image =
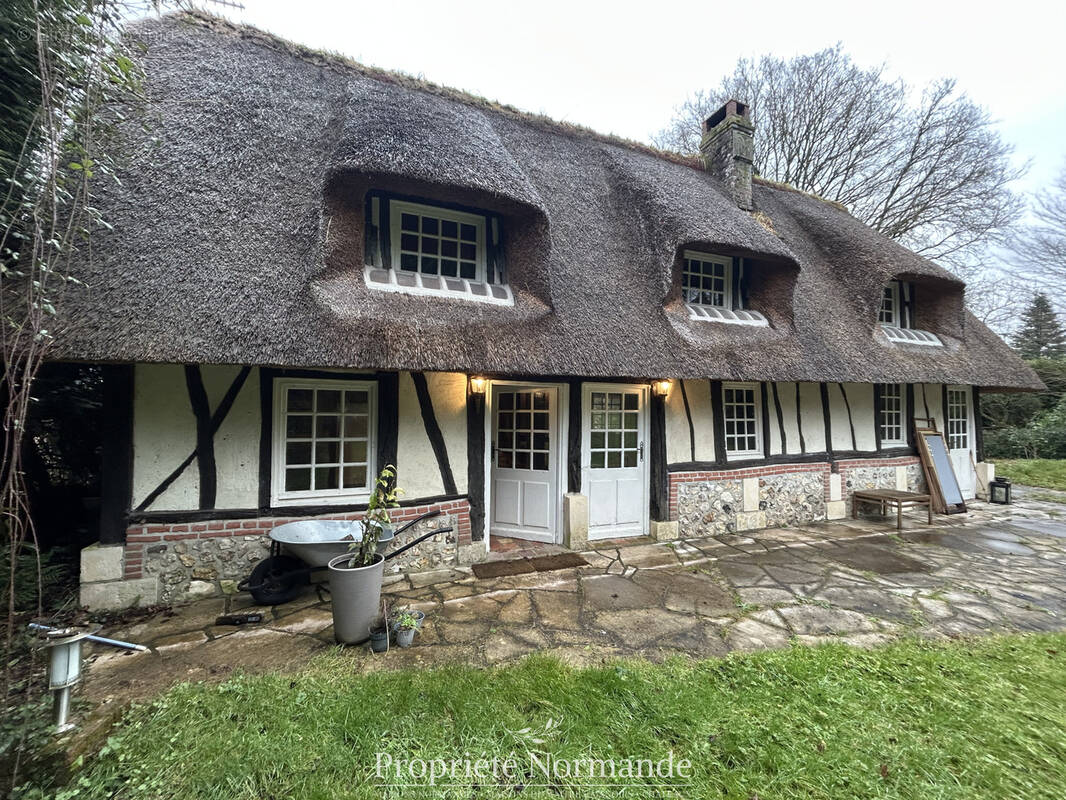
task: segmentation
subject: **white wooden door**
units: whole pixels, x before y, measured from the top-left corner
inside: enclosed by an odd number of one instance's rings
[[[948,386],[947,391],[946,430],[949,453],[962,495],[965,500],[975,498],[976,479],[973,456],[974,448],[973,414],[970,388],[966,386]]]
[[[558,466],[559,431],[558,389],[549,387],[499,385],[492,388],[492,418],[491,535],[512,537],[548,542],[557,542]]]
[[[589,499],[589,539],[597,539],[644,535],[648,532],[649,508],[648,500],[647,423],[647,401],[648,387],[613,384],[587,385],[583,389],[583,442],[582,446],[583,488]]]

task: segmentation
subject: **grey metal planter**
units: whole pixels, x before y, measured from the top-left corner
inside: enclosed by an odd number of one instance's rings
[[[328,566],[335,638],[341,644],[358,644],[368,641],[370,626],[379,612],[384,563],[384,559],[379,553],[369,566],[351,568],[346,566],[352,555],[345,554],[329,560]]]

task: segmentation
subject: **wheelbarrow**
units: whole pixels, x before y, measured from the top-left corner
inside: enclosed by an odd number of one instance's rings
[[[291,601],[309,584],[314,573],[325,570],[330,560],[349,551],[353,543],[361,540],[362,526],[360,522],[337,520],[302,520],[277,526],[268,534],[271,540],[270,555],[254,567],[248,578],[238,584],[238,591],[248,591],[259,606],[277,605]],[[425,534],[397,550],[386,554],[386,550],[392,542],[417,523],[440,515],[441,511],[435,510],[422,515],[394,530],[390,527],[378,526],[377,552],[389,560],[439,533],[446,532],[451,529],[436,529]]]

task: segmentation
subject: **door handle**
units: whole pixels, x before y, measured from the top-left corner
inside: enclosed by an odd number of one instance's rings
[[[638,449],[640,462],[644,462],[644,441],[640,441]]]

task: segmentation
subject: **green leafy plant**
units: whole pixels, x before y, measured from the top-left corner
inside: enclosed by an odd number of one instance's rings
[[[418,628],[419,618],[412,612],[406,609],[396,611],[393,617],[396,628],[400,630],[414,630]]]
[[[390,464],[383,468],[377,478],[370,496],[366,514],[361,522],[362,534],[360,540],[353,542],[348,549],[354,553],[348,563],[349,568],[369,566],[375,559],[379,530],[390,524],[390,510],[399,507],[398,498],[404,491],[395,486],[396,468]]]

